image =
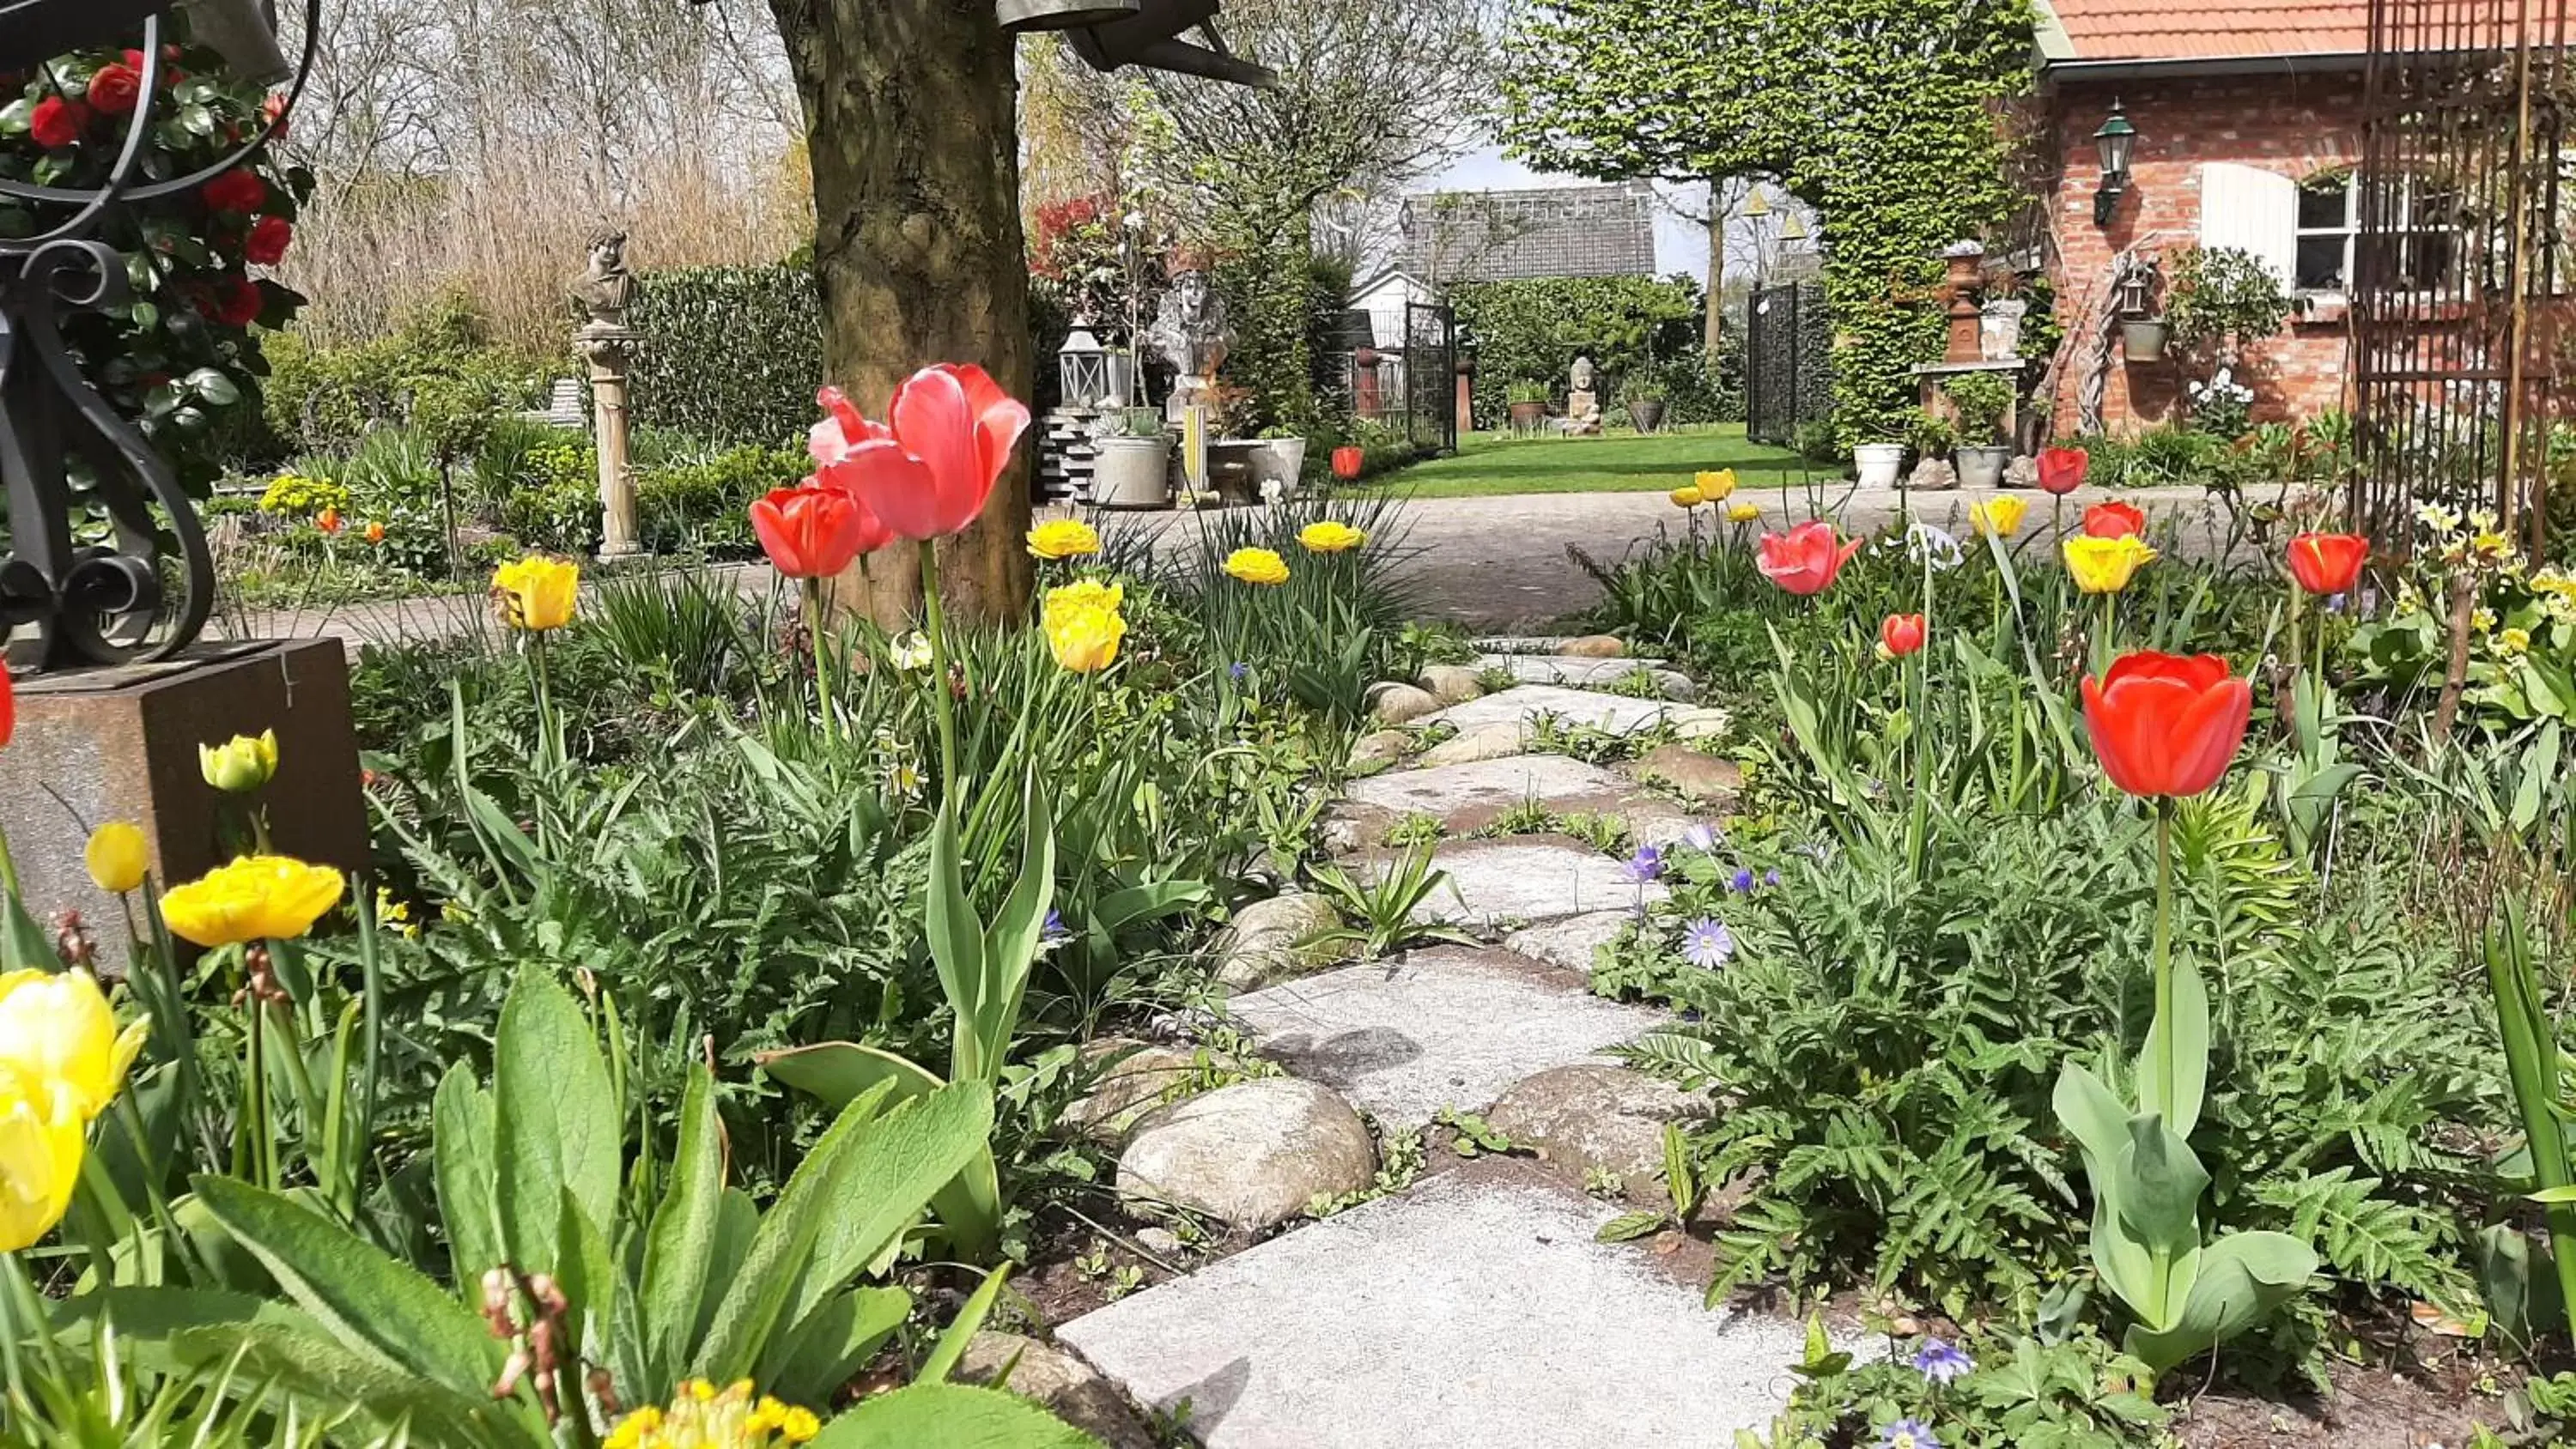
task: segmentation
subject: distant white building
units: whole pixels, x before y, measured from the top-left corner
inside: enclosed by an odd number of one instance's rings
[[[1370,345],[1381,350],[1401,350],[1405,342],[1406,309],[1409,304],[1432,304],[1438,298],[1425,280],[1400,265],[1386,267],[1354,284],[1349,305],[1352,311],[1367,315],[1371,333]]]

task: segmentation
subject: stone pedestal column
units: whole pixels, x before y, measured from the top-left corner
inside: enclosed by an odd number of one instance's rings
[[[627,329],[591,324],[576,334],[576,347],[589,363],[600,500],[603,512],[601,559],[616,559],[641,553],[637,498],[629,457],[628,372],[642,334]]]

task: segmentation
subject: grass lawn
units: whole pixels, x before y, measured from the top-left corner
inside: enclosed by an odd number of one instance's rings
[[[1734,468],[1743,486],[1792,486],[1819,471],[1792,450],[1750,442],[1742,424],[1718,424],[1661,434],[1523,438],[1495,432],[1462,434],[1460,452],[1381,476],[1370,484],[1420,499],[1574,492],[1665,491],[1688,482],[1701,469]]]

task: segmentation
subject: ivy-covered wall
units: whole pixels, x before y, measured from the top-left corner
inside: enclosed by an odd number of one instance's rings
[[[801,438],[815,416],[815,394],[824,377],[818,299],[810,270],[784,265],[685,269],[641,274],[629,320],[646,338],[630,376],[632,417],[636,422],[708,439],[739,443],[772,443]]]
[[[1459,328],[1475,347],[1474,409],[1479,427],[1499,426],[1507,411],[1507,393],[1514,383],[1545,385],[1561,401],[1568,368],[1578,353],[1589,353],[1603,375],[1601,403],[1608,409],[1617,382],[1633,371],[1663,373],[1703,349],[1702,289],[1689,278],[1588,277],[1538,279],[1460,284],[1449,289]],[[1677,390],[1659,375],[1658,382],[1669,393]]]

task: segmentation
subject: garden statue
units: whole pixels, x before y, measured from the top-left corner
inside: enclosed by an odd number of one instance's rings
[[[2019,357],[2023,322],[2028,306],[2027,302],[2016,298],[1987,300],[1982,306],[1980,325],[1980,349],[1983,360],[1992,361],[2010,360]]]
[[[1597,392],[1598,377],[1596,366],[1587,354],[1578,354],[1570,370],[1565,429],[1569,433],[1596,434],[1601,431],[1601,412]]]
[[[573,284],[571,298],[585,317],[574,334],[575,349],[589,362],[600,498],[603,512],[601,558],[624,557],[641,552],[635,489],[629,461],[628,372],[643,336],[629,326],[627,314],[636,283],[625,262],[626,232],[605,225],[591,233],[587,268]]]
[[[1234,342],[1223,299],[1215,294],[1206,272],[1194,267],[1178,272],[1158,305],[1157,316],[1147,339],[1153,348],[1173,364],[1178,375],[1166,414],[1177,421],[1184,407],[1204,404],[1214,377]]]

